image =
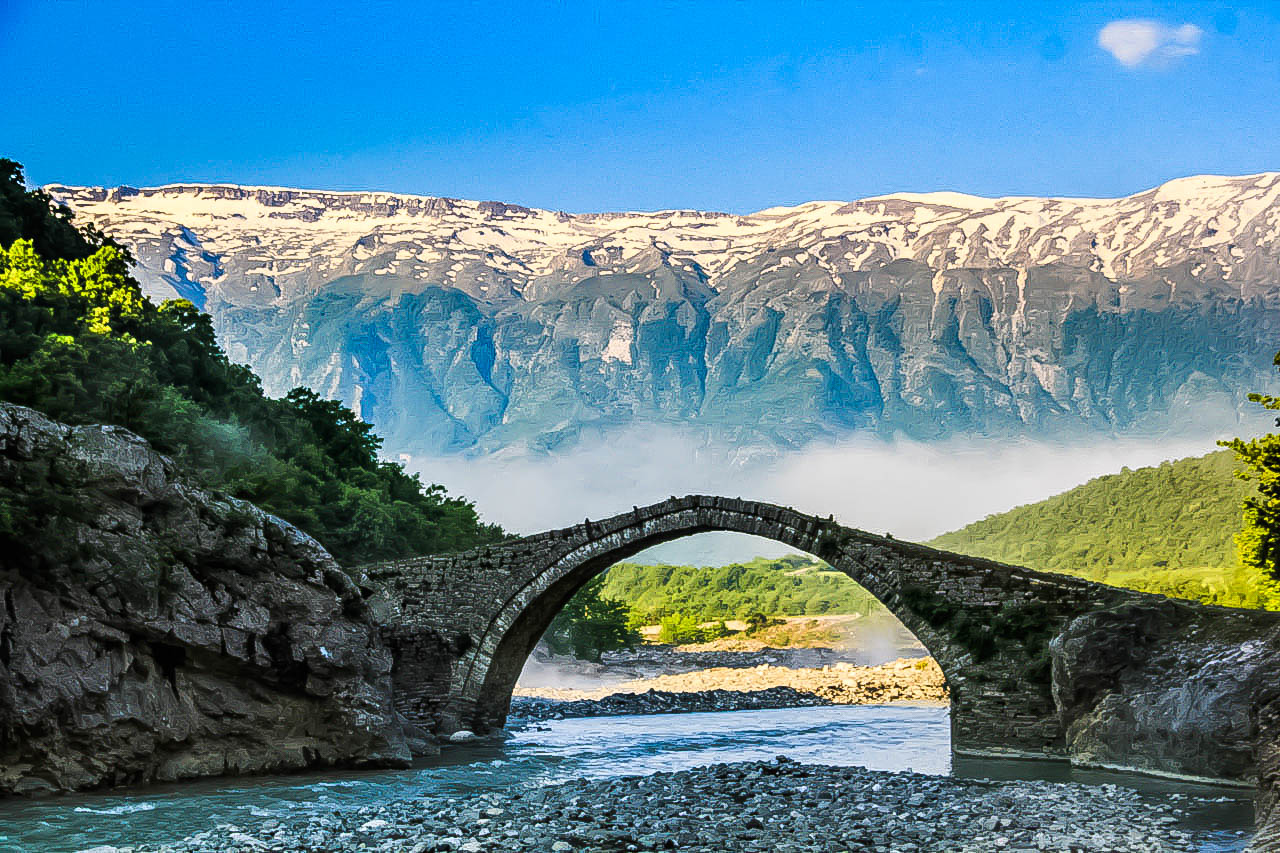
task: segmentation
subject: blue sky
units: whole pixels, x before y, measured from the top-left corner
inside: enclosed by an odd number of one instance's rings
[[[570,211],[691,207],[741,212],[816,199],[847,199],[891,191],[951,189],[982,194],[1123,195],[1187,173],[1252,173],[1280,166],[1280,3],[771,3],[767,2],[319,3],[19,2],[0,0],[0,73],[7,82],[0,118],[0,153],[25,163],[31,182],[146,185],[189,180],[396,191],[509,201]]]

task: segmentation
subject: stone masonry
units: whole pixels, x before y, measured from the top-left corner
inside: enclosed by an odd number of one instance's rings
[[[393,702],[405,721],[442,736],[465,729],[480,732],[504,725],[517,677],[534,645],[570,597],[594,575],[652,545],[706,531],[730,531],[762,536],[822,558],[873,594],[913,632],[939,663],[950,691],[951,746],[957,754],[1065,758],[1077,764],[1257,785],[1260,850],[1280,850],[1280,762],[1276,746],[1280,724],[1280,614],[1194,604],[938,550],[865,532],[775,505],[724,497],[686,495],[619,515],[459,554],[421,558],[365,567],[374,590],[368,605],[393,653]]]
[[[600,521],[591,521],[460,554],[405,560],[366,568],[378,591],[373,604],[395,654],[394,682],[397,707],[411,721],[444,735],[460,729],[483,731],[503,725],[514,685],[527,656],[556,613],[585,582],[609,566],[655,544],[706,531],[732,531],[766,537],[823,558],[876,596],[918,637],[942,667],[951,694],[952,746],[959,752],[1028,756],[1065,755],[1065,744],[1052,693],[1049,641],[1078,615],[1151,597],[1094,583],[940,551],[853,529],[780,506],[724,497],[692,496],[676,498]]]

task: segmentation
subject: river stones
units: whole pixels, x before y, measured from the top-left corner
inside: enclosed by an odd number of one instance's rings
[[[608,779],[578,779],[561,784],[455,797],[428,796],[402,799],[317,816],[285,818],[268,829],[224,826],[160,848],[139,848],[135,853],[160,849],[177,853],[216,851],[328,851],[335,853],[375,850],[466,853],[650,851],[678,850],[693,853],[816,853],[962,850],[971,851],[1193,851],[1201,842],[1181,822],[1193,800],[1179,795],[1155,799],[1112,785],[1093,786],[1042,782],[998,782],[801,764],[781,758],[774,761],[715,765],[677,772]],[[255,843],[237,844],[244,835]]]
[[[645,693],[616,693],[603,698],[567,701],[530,697],[513,697],[508,720],[508,727],[528,722],[566,718],[663,713],[677,713],[767,709],[829,705],[833,703],[819,696],[784,686],[756,691],[715,690],[692,692],[672,692],[651,690]]]

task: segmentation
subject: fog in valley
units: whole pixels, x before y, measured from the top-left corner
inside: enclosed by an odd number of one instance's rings
[[[931,443],[855,438],[836,444],[812,445],[802,450],[763,454],[694,440],[673,428],[644,427],[613,433],[608,438],[584,443],[565,453],[538,455],[504,454],[478,458],[452,457],[410,461],[426,482],[444,483],[452,493],[474,501],[484,518],[522,534],[603,518],[675,495],[696,493],[748,498],[785,505],[853,527],[910,541],[923,541],[985,517],[1062,492],[1098,476],[1216,450],[1213,437],[1120,438],[1073,444],[1020,440],[970,439]],[[789,552],[785,546],[749,537],[710,534],[666,543],[635,558],[640,561],[711,565]]]
[[[972,439],[930,443],[859,438],[787,452],[751,452],[697,440],[674,428],[632,428],[562,453],[437,459],[416,466],[426,480],[446,483],[451,492],[474,500],[484,516],[514,532],[527,533],[602,518],[675,495],[705,493],[762,500],[789,506],[854,527],[911,541],[924,541],[992,514],[1058,494],[1098,476],[1216,450],[1213,438],[1122,438],[1075,444],[1027,440]],[[796,549],[768,539],[731,532],[707,532],[658,545],[627,559],[637,563],[715,566],[794,553]],[[586,690],[615,685],[641,674],[633,667],[609,667],[533,655],[520,678],[521,687],[549,686]],[[900,657],[913,638],[897,619],[884,610],[850,630],[839,644],[842,659],[859,665],[878,664]]]

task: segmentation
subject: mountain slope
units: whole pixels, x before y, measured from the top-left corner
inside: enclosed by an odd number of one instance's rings
[[[1237,466],[1233,452],[1224,450],[1201,457],[1183,459],[1097,478],[1062,494],[990,517],[931,540],[933,546],[1049,571],[1063,572],[1120,586],[1236,606],[1259,606],[1270,598],[1271,606],[1280,608],[1280,597],[1265,587],[1257,573],[1239,567],[1232,538],[1241,526],[1241,504],[1253,486],[1232,476]]]
[[[1125,199],[986,199],[952,193],[904,194],[852,202],[818,202],[743,216],[692,211],[573,215],[496,203],[398,195],[190,185],[143,189],[50,186],[50,193],[130,246],[140,261],[138,276],[153,296],[185,296],[211,314],[228,354],[260,372],[270,394],[304,383],[344,401],[387,436],[388,447],[403,453],[555,447],[591,431],[638,423],[690,424],[739,443],[775,448],[862,430],[932,439],[953,435],[1080,434],[1234,428],[1245,391],[1275,388],[1270,359],[1280,338],[1280,173],[1235,178],[1189,177]]]

